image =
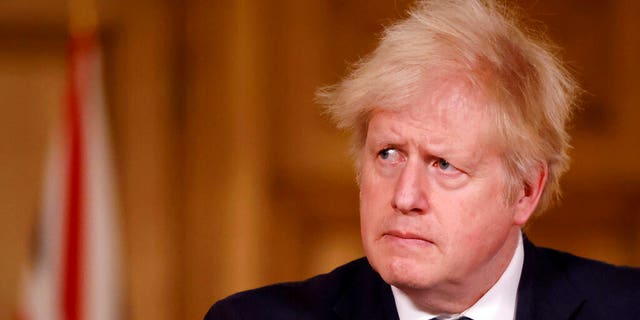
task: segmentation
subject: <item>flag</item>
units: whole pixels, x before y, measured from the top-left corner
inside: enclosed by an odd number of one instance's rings
[[[53,126],[45,169],[42,205],[35,230],[33,252],[30,266],[26,276],[22,302],[18,316],[20,320],[114,320],[119,318],[119,279],[118,228],[112,169],[110,164],[111,156],[103,96],[100,49],[94,31],[80,35],[72,35],[69,43],[65,100],[58,118],[57,124]]]

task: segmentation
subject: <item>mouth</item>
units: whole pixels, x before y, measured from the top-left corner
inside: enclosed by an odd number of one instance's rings
[[[383,234],[382,238],[407,244],[417,244],[421,245],[432,244],[434,242],[424,237],[414,233],[401,231],[397,230],[392,230],[384,233]]]

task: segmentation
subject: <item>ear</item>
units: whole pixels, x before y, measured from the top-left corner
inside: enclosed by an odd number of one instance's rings
[[[531,170],[530,174],[525,181],[522,181],[522,186],[518,192],[518,196],[515,203],[514,222],[516,225],[521,226],[527,222],[535,210],[537,206],[545,186],[548,175],[548,167],[546,162],[541,162]]]

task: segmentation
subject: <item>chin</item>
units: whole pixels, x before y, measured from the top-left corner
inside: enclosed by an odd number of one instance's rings
[[[385,282],[398,288],[417,289],[423,289],[431,287],[433,284],[434,269],[426,262],[410,257],[406,257],[388,256],[384,255],[378,256],[368,258],[372,266],[381,276]]]

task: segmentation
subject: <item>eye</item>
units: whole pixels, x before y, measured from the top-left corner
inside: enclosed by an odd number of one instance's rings
[[[399,151],[393,148],[386,148],[378,152],[378,157],[383,160],[392,162],[396,162],[400,159],[400,155]]]
[[[457,169],[446,160],[441,158],[434,163],[434,166],[438,167],[439,169],[443,171],[448,171],[455,170]]]

